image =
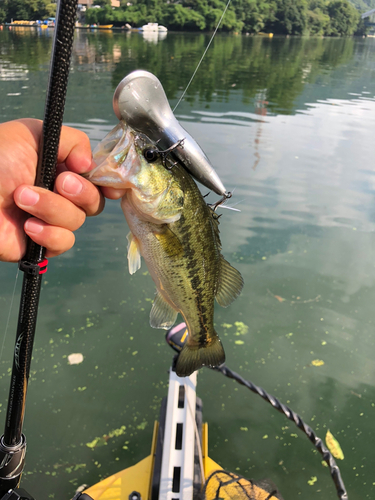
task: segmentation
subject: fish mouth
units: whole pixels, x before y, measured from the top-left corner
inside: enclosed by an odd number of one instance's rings
[[[94,184],[101,186],[107,186],[119,189],[126,189],[130,187],[129,182],[129,177],[140,165],[139,157],[135,148],[135,140],[136,132],[128,126],[121,120],[104,138],[96,147],[93,152],[93,157],[96,167],[88,172],[81,175]]]

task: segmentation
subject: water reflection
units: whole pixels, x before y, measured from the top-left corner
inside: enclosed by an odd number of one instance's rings
[[[165,32],[155,32],[149,31],[151,32],[143,31],[142,34],[144,40],[151,43],[156,44],[160,41],[164,40],[167,36],[167,33]]]
[[[28,71],[27,65],[21,65],[12,63],[8,60],[4,58],[1,62],[0,69],[0,81],[27,81],[29,69]]]
[[[238,108],[252,104],[256,109],[260,94],[267,105],[268,113],[287,114],[295,112],[298,98],[307,86],[329,87],[333,83],[326,79],[332,69],[337,68],[363,55],[364,48],[357,44],[357,54],[354,54],[354,40],[349,38],[332,40],[320,39],[244,37],[240,36],[221,35],[216,37],[206,56],[197,77],[193,81],[187,93],[185,103],[205,102],[206,108],[214,109],[216,103],[228,103],[232,96],[237,96]],[[169,34],[164,40],[161,33],[144,33],[142,38],[138,33],[97,32],[90,33],[83,30],[76,30],[73,52],[72,70],[96,73],[111,73],[113,90],[124,76],[134,69],[143,68],[155,73],[161,80],[171,102],[177,99],[189,80],[209,40],[209,34],[187,34],[183,35]],[[18,68],[21,79],[27,70],[36,70],[48,63],[51,41],[48,30],[4,30],[0,35],[3,49],[1,55],[2,66],[12,64],[12,73]],[[156,36],[145,43],[144,36]]]

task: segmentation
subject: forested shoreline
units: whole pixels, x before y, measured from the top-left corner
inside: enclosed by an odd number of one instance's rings
[[[342,36],[361,35],[365,34],[365,27],[360,16],[361,11],[369,10],[375,6],[375,0],[356,0],[352,3],[345,0],[232,0],[220,26],[220,31],[255,34],[262,32],[287,35]],[[119,8],[112,8],[109,0],[95,0],[95,7],[86,10],[85,22],[89,24],[104,24],[140,26],[148,22],[157,22],[174,31],[212,31],[216,26],[227,3],[221,0],[122,0]],[[54,16],[56,5],[48,0],[0,0],[0,22],[8,22],[12,19],[36,20]]]
[[[232,0],[220,27],[220,31],[255,34],[261,32],[290,35],[318,35],[345,36],[363,33],[364,27],[360,17],[360,11],[346,0],[240,0]],[[86,14],[87,23],[106,24],[111,23],[115,24],[127,23],[138,27],[147,22],[158,22],[172,30],[210,31],[215,29],[227,2],[220,0],[178,0],[178,3],[167,0],[133,0],[117,9],[112,9],[108,4],[111,0],[99,0],[102,4],[102,9],[89,9]]]

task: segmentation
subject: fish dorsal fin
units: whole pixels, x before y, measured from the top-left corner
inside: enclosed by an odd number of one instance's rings
[[[130,231],[127,236],[128,242],[128,255],[127,253],[129,273],[132,275],[141,267],[141,256],[138,244],[136,239]]]
[[[221,256],[220,264],[220,268],[216,298],[217,302],[223,307],[229,306],[236,298],[240,293],[243,287],[244,282],[242,277],[239,271],[232,266]]]
[[[178,313],[167,303],[161,295],[159,291],[157,291],[156,296],[154,300],[150,314],[150,323],[151,327],[155,328],[168,329],[175,323]]]

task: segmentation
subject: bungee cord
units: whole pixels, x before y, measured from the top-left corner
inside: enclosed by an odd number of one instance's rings
[[[282,403],[276,398],[268,393],[262,388],[257,386],[250,381],[246,380],[238,374],[226,366],[222,364],[221,366],[212,368],[212,369],[221,373],[227,377],[232,379],[244,386],[256,394],[260,396],[277,410],[285,415],[289,420],[293,421],[298,428],[304,432],[322,456],[324,461],[327,463],[332,478],[336,487],[338,498],[341,500],[348,500],[348,496],[341,474],[340,470],[335,460],[330,452],[323,443],[322,439],[318,437],[312,428],[306,424],[300,416],[287,406]]]

